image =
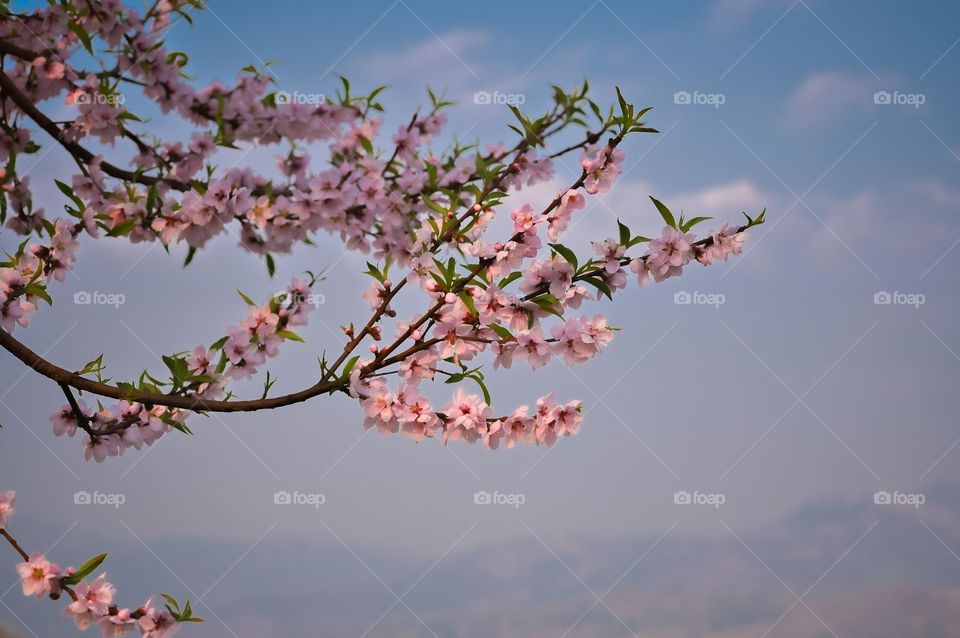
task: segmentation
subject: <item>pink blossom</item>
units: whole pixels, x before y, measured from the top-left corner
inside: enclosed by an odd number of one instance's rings
[[[514,356],[519,359],[526,359],[533,369],[541,367],[549,362],[551,355],[551,350],[550,345],[545,340],[542,330],[538,327],[534,327],[533,329],[520,332],[516,335],[517,345]]]
[[[468,394],[463,388],[457,388],[451,401],[445,409],[448,428],[480,431],[486,426],[486,418],[490,410],[489,406],[477,395]]]
[[[547,233],[550,240],[556,242],[560,234],[566,230],[574,212],[585,208],[585,199],[581,193],[577,190],[569,189],[561,196],[560,203],[556,210],[549,220]]]
[[[608,146],[604,146],[599,152],[591,156],[585,153],[586,157],[582,160],[581,165],[587,175],[584,182],[584,189],[587,193],[594,194],[608,191],[616,177],[621,173],[620,163],[624,160],[624,153],[618,149],[612,149]]]
[[[721,229],[710,233],[711,243],[702,249],[697,256],[697,260],[704,265],[709,265],[717,261],[726,261],[729,255],[741,255],[743,243],[747,237],[747,233],[741,233],[735,225],[725,224]]]
[[[200,376],[206,375],[215,368],[210,356],[203,346],[197,346],[191,355],[187,357],[188,370],[194,374]]]
[[[179,624],[173,617],[167,609],[155,607],[152,603],[152,600],[148,600],[142,607],[144,613],[137,621],[142,634],[142,638],[168,638],[179,630]]]
[[[518,233],[526,232],[534,227],[543,217],[538,216],[533,206],[529,204],[525,204],[520,208],[515,210],[510,214],[514,222],[514,231]]]
[[[484,437],[484,445],[490,449],[497,449],[501,443],[508,449],[512,448],[521,443],[529,444],[535,442],[535,424],[533,419],[528,416],[528,406],[521,406],[508,417],[490,424],[489,431]]]
[[[517,342],[514,340],[506,340],[504,341],[497,341],[492,344],[491,348],[495,355],[495,357],[493,365],[494,369],[505,368],[511,368],[512,366],[514,353],[517,347]]]
[[[580,401],[575,400],[567,403],[557,409],[554,416],[553,428],[558,436],[570,436],[578,433],[580,425],[582,421],[582,405]]]
[[[545,285],[549,292],[556,297],[562,297],[572,282],[574,272],[571,264],[561,257],[555,255],[545,262],[535,261],[524,273],[521,288],[522,292],[531,293],[537,291]]]
[[[474,304],[479,314],[480,322],[484,325],[510,318],[510,306],[515,299],[512,295],[509,295],[500,290],[496,285],[491,284],[488,288],[474,298]]]
[[[383,303],[386,298],[387,291],[383,284],[375,280],[368,289],[363,293],[362,298],[367,301],[374,310],[378,309]]]
[[[23,595],[40,598],[50,594],[59,592],[60,587],[58,581],[60,570],[58,566],[50,562],[41,554],[32,554],[27,561],[18,564],[16,568],[21,579]]]
[[[270,310],[269,305],[262,306],[251,306],[249,310],[249,314],[248,318],[241,322],[241,327],[254,335],[259,339],[264,339],[272,335],[276,332],[279,319],[277,315]]]
[[[419,394],[415,386],[402,387],[398,393],[398,401],[400,405],[400,419],[403,423],[402,433],[407,436],[419,441],[425,438],[433,437],[440,426],[440,421],[427,399]]]
[[[115,587],[105,580],[105,574],[90,582],[83,581],[74,587],[77,599],[67,606],[63,615],[72,615],[77,626],[83,630],[90,626],[92,620],[107,614],[115,593]]]
[[[607,325],[605,317],[597,315],[589,319],[582,317],[569,319],[562,324],[553,327],[552,334],[554,338],[553,349],[557,354],[563,354],[567,365],[572,365],[585,362],[594,356],[612,340],[612,331]]]
[[[0,529],[4,529],[7,522],[13,514],[15,510],[15,504],[16,496],[14,491],[6,491],[0,494]]]
[[[538,444],[551,446],[555,443],[557,436],[557,432],[553,426],[556,420],[558,408],[551,393],[537,400],[536,406],[535,427],[535,438]]]
[[[639,286],[644,286],[648,283],[651,277],[657,282],[663,281],[668,275],[662,275],[658,269],[653,267],[648,255],[647,257],[634,259],[630,264],[630,269],[637,273]]]
[[[670,227],[664,227],[661,237],[651,240],[647,268],[663,277],[675,276],[681,274],[682,266],[688,263],[693,254],[692,245],[695,239],[695,235],[688,233],[682,233]]]
[[[63,404],[58,411],[49,417],[50,420],[53,424],[53,431],[56,437],[66,435],[72,438],[75,434],[78,426],[77,418],[72,407],[68,404]],[[83,400],[78,400],[78,405],[82,413],[88,417],[93,415],[87,405]]]
[[[625,252],[626,247],[619,244],[614,238],[609,238],[600,242],[593,242],[592,245],[596,253],[604,263],[604,269],[607,274],[612,274],[617,272],[620,268],[620,261]]]
[[[385,383],[379,380],[372,381],[366,391],[366,397],[360,402],[365,416],[364,427],[369,428],[376,426],[379,432],[384,435],[397,432],[399,425],[397,418],[399,409],[397,397],[389,391]]]
[[[436,349],[432,348],[415,353],[407,358],[400,364],[399,375],[409,385],[415,385],[424,379],[433,379],[435,373],[433,369],[439,359]]]
[[[97,620],[97,625],[101,628],[103,638],[113,638],[124,635],[128,631],[133,630],[137,625],[137,621],[132,617],[132,613],[130,609],[124,608],[119,610],[114,614],[103,616]]]

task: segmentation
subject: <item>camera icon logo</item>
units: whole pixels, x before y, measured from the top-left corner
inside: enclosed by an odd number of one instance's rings
[[[688,305],[692,303],[692,296],[690,292],[686,291],[679,291],[674,294],[674,303],[678,305]]]
[[[74,304],[81,305],[89,305],[92,301],[92,296],[90,292],[84,291],[79,291],[73,294],[73,300]]]
[[[874,504],[881,505],[888,505],[892,503],[892,496],[890,492],[884,491],[879,491],[874,494]]]
[[[290,492],[284,491],[279,491],[274,494],[273,499],[274,504],[279,505],[288,505],[292,503],[292,496]]]
[[[491,104],[492,100],[492,96],[490,92],[482,90],[474,93],[473,100],[475,104],[482,105],[486,105]]]
[[[474,504],[481,505],[487,505],[492,503],[492,496],[490,492],[484,491],[479,491],[475,493],[473,498]]]
[[[291,103],[291,95],[289,92],[280,90],[276,92],[274,96],[274,100],[275,104],[280,105],[285,105]]]
[[[892,94],[888,91],[876,91],[873,96],[874,104],[881,105],[886,105],[891,104],[892,100]]]
[[[680,491],[673,494],[673,500],[674,504],[679,505],[688,505],[692,503],[692,496],[690,492],[684,491]]]
[[[674,103],[680,105],[687,105],[691,104],[692,98],[691,93],[687,91],[679,91],[674,93],[673,98]]]
[[[73,501],[75,505],[88,505],[92,503],[92,496],[90,492],[84,491],[79,491],[74,493],[73,497]]]
[[[888,305],[892,303],[892,296],[890,292],[884,291],[879,291],[874,294],[874,305]]]

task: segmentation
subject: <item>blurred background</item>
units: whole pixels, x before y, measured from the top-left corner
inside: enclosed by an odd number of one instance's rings
[[[63,401],[58,387],[0,354],[0,489],[17,489],[19,506],[10,531],[63,566],[109,550],[105,569],[130,607],[161,591],[186,598],[208,622],[183,629],[182,636],[276,638],[291,636],[852,637],[955,636],[960,634],[960,435],[954,394],[960,374],[958,305],[960,129],[955,116],[960,95],[960,7],[952,2],[724,0],[661,4],[623,1],[302,3],[211,0],[208,10],[171,28],[167,45],[189,52],[196,81],[232,80],[240,66],[272,61],[279,91],[332,95],[341,72],[361,91],[388,83],[384,134],[391,135],[426,98],[427,84],[457,102],[438,150],[453,140],[510,141],[508,100],[535,114],[548,107],[551,83],[570,87],[588,78],[595,100],[610,104],[617,84],[662,133],[628,139],[623,174],[610,193],[590,200],[567,236],[576,248],[616,234],[616,217],[646,236],[662,226],[647,194],[687,213],[732,221],[767,208],[767,223],[753,230],[743,256],[716,266],[589,306],[622,328],[610,349],[584,367],[568,368],[557,362],[531,375],[525,367],[488,375],[498,412],[552,391],[562,400],[583,399],[586,416],[581,434],[549,448],[503,450],[384,437],[363,430],[356,403],[338,396],[266,413],[194,417],[194,436],[170,435],[151,448],[99,465],[84,463],[79,441],[54,438],[48,417]],[[276,276],[224,234],[182,269],[183,251],[121,241],[82,241],[76,269],[18,338],[63,367],[78,368],[101,353],[114,379],[163,368],[158,355],[213,341],[246,312],[236,289],[262,300],[304,269],[330,269],[303,344],[289,344],[269,366],[280,394],[316,377],[318,354],[339,349],[338,324],[366,318],[364,255],[347,253],[333,236],[279,258]],[[76,632],[54,603],[22,598],[14,571],[15,553],[5,550],[0,576],[0,621],[13,636],[68,636]],[[45,137],[29,173],[39,204],[57,212],[63,199],[51,180],[73,174],[72,161]],[[542,204],[580,173],[576,157],[557,161],[554,181],[513,195],[509,204]],[[248,164],[268,173],[282,148],[224,155],[223,166]],[[184,125],[155,115],[150,126],[164,138],[187,138]],[[122,294],[122,305],[74,304],[75,293]],[[3,229],[0,248],[14,250],[19,239]],[[126,106],[136,112],[143,99],[131,94]]]

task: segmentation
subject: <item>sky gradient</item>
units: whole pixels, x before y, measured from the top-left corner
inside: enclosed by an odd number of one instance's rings
[[[172,28],[167,43],[188,52],[197,82],[232,79],[240,66],[271,61],[280,91],[331,94],[342,72],[361,90],[387,83],[385,131],[393,132],[424,99],[427,84],[456,100],[446,133],[486,143],[510,139],[506,106],[475,103],[476,92],[512,97],[531,113],[546,107],[550,86],[590,81],[595,100],[611,102],[615,84],[638,106],[653,106],[647,122],[662,133],[627,140],[623,175],[610,193],[592,200],[568,235],[574,247],[615,235],[617,217],[647,236],[661,227],[648,194],[685,213],[735,221],[741,212],[768,211],[740,258],[595,305],[621,328],[612,347],[585,366],[489,374],[497,407],[529,402],[547,392],[585,401],[583,431],[553,447],[501,451],[377,436],[362,429],[359,408],[344,398],[326,398],[268,413],[196,417],[193,437],[169,435],[149,450],[99,465],[85,464],[77,442],[54,438],[47,417],[63,400],[55,385],[0,355],[0,488],[18,490],[17,524],[36,533],[30,544],[42,550],[66,531],[62,547],[94,553],[120,546],[124,589],[149,588],[152,573],[172,594],[210,586],[229,614],[184,636],[288,636],[313,621],[275,600],[247,622],[232,590],[247,593],[279,555],[294,564],[296,551],[311,552],[318,573],[331,562],[367,575],[350,590],[358,596],[386,594],[374,576],[383,573],[398,596],[440,556],[431,591],[442,597],[445,584],[469,582],[479,563],[511,573],[518,555],[547,561],[528,591],[581,569],[560,559],[566,550],[590,566],[616,542],[631,547],[590,586],[602,592],[637,556],[659,538],[708,550],[761,546],[801,567],[811,528],[840,530],[811,570],[785,578],[799,597],[847,548],[857,578],[844,579],[843,562],[823,581],[840,595],[880,589],[896,605],[908,600],[887,571],[890,546],[853,542],[889,527],[894,550],[920,556],[908,584],[955,612],[960,576],[960,524],[957,519],[960,444],[954,394],[960,376],[960,247],[960,128],[957,124],[960,4],[945,2],[845,2],[729,0],[660,4],[612,1],[457,4],[438,2],[298,3],[213,0],[207,12]],[[82,241],[76,271],[18,337],[62,367],[75,368],[101,353],[116,378],[161,366],[158,355],[210,341],[245,312],[235,289],[261,299],[303,269],[331,268],[303,344],[292,344],[270,365],[280,394],[315,376],[317,354],[337,348],[336,326],[365,317],[363,259],[328,235],[279,259],[276,278],[225,234],[182,270],[182,250],[107,241]],[[51,607],[14,593],[1,596],[0,618],[27,636],[70,627]],[[73,173],[70,158],[44,140],[45,147],[29,172],[39,203],[54,212],[63,202],[51,180]],[[653,626],[640,614],[610,626],[578,625],[567,636],[611,635],[676,636],[674,625]],[[562,594],[537,600],[538,633],[498,625],[485,635],[560,635],[571,622],[550,608]],[[542,203],[580,172],[575,160],[557,161],[554,182],[513,194],[509,204]],[[779,614],[758,603],[727,623],[730,637],[760,634]],[[706,562],[719,581],[771,577],[748,553],[742,563]],[[359,635],[394,600],[387,593],[385,605],[355,609],[330,635]],[[660,557],[659,574],[701,602],[711,597],[678,575],[698,565]],[[387,622],[367,635],[431,634],[398,604]],[[318,508],[274,505],[276,491],[324,494]],[[125,495],[120,508],[74,505],[77,491]],[[79,291],[124,294],[118,308],[70,303]],[[926,496],[919,508],[875,505],[876,491]],[[518,507],[474,505],[480,490],[524,496]],[[275,153],[268,149],[223,156],[268,171]],[[678,491],[724,496],[721,507],[674,504]],[[779,624],[769,635],[818,635],[825,627]],[[175,557],[193,546],[211,558],[189,568]],[[157,131],[172,138],[187,132],[181,123],[155,118]],[[491,605],[491,613],[524,616],[511,598]],[[846,634],[873,613],[852,605]],[[311,599],[333,617],[332,587]],[[651,580],[636,598],[666,594]],[[0,247],[12,250],[19,240],[4,229]],[[685,298],[723,300],[717,305],[677,303]],[[439,635],[474,635],[469,629],[445,628]],[[82,559],[56,549],[61,564]],[[310,573],[289,576],[310,589]]]

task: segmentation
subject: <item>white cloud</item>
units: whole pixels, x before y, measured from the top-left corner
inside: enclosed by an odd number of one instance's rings
[[[837,239],[837,236],[877,271],[893,255],[920,270],[910,273],[918,275],[957,238],[957,221],[953,213],[960,204],[960,192],[941,181],[929,180],[905,184],[890,189],[860,191],[850,195],[813,198],[808,203],[829,229],[817,222],[802,206],[791,214],[807,216],[814,229],[813,248],[823,257],[846,258],[850,254]]]
[[[483,70],[480,65],[470,58],[470,53],[490,43],[490,33],[480,30],[454,30],[435,35],[428,35],[425,39],[404,48],[388,50],[366,55],[359,61],[362,70],[388,82],[404,79],[416,78],[419,86],[430,84],[439,87],[453,87],[477,82],[474,73],[483,77]]]
[[[873,94],[879,87],[879,82],[867,74],[859,74],[837,71],[824,71],[809,75],[787,100],[782,117],[783,124],[788,130],[800,131],[832,122],[854,111],[869,111],[873,106]]]
[[[691,215],[731,215],[744,210],[753,216],[770,203],[769,198],[759,190],[755,184],[745,179],[740,179],[735,181],[716,185],[702,190],[674,195],[670,200],[670,208],[678,210],[682,210]]]
[[[709,14],[709,26],[715,30],[724,31],[731,30],[749,21],[756,16],[762,13],[775,11],[783,12],[792,4],[793,0],[715,0]]]

